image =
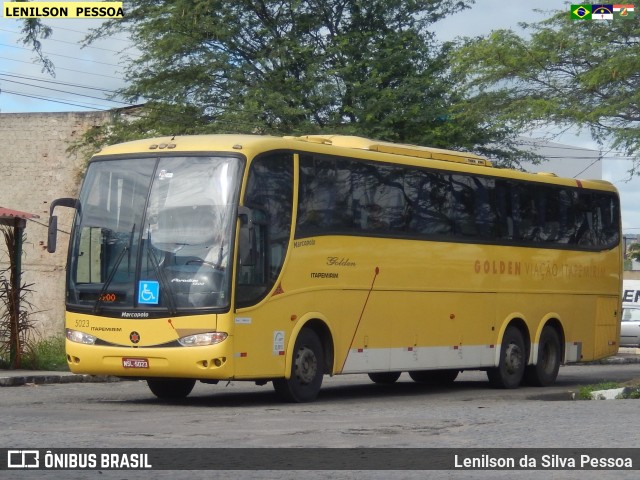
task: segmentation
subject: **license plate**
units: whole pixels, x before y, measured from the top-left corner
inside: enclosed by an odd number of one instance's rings
[[[149,364],[148,359],[144,358],[122,358],[122,364],[124,368],[149,368]]]

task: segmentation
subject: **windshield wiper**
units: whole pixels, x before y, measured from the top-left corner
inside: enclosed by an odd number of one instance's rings
[[[164,294],[167,300],[167,308],[170,314],[174,316],[177,314],[177,309],[175,305],[171,289],[167,281],[164,271],[160,269],[160,264],[151,245],[150,237],[148,234],[147,247],[148,251],[152,261],[151,263],[157,278],[158,278],[161,290]]]
[[[136,224],[134,223],[132,227],[131,234],[129,240],[129,245],[125,245],[117,257],[113,267],[111,270],[107,279],[104,283],[102,288],[94,305],[93,310],[94,313],[98,313],[100,306],[102,303],[104,296],[114,277],[125,254],[125,253],[129,252],[128,259],[127,272],[130,273],[131,251],[132,250],[133,238]],[[110,229],[109,231],[113,233]]]
[[[111,270],[109,275],[102,288],[94,305],[93,310],[94,313],[98,313],[99,308],[102,302],[103,297],[111,283],[126,252],[130,250],[130,246],[124,246],[117,258],[115,264]]]

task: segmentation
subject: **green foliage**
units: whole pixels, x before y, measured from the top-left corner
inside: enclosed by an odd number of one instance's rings
[[[23,368],[38,370],[61,371],[67,371],[68,367],[65,350],[65,339],[62,335],[39,340],[40,341],[34,342],[30,355],[25,360]]]
[[[23,27],[21,33],[23,34],[22,43],[25,45],[29,45],[36,54],[42,66],[42,71],[46,72],[55,77],[55,67],[52,61],[43,53],[41,40],[49,38],[52,33],[51,27],[44,25],[39,18],[26,18],[23,22]],[[17,2],[25,2],[29,0],[13,0]]]
[[[640,261],[640,243],[633,243],[631,244],[630,244],[627,250],[627,257],[637,261]]]
[[[30,313],[31,305],[27,298],[31,292],[30,285],[18,283],[16,259],[16,231],[23,235],[22,242],[25,237],[21,230],[3,225],[0,229],[3,237],[9,262],[8,267],[0,271],[0,368],[22,368],[22,358],[29,355],[32,349],[32,341],[35,325]]]
[[[578,398],[582,400],[591,400],[592,398],[591,394],[595,391],[612,389],[619,388],[621,384],[614,382],[603,382],[598,384],[585,386],[581,387],[578,393]]]
[[[118,33],[127,33],[139,58],[122,60],[128,86],[116,95],[140,106],[136,110],[114,111],[112,123],[91,130],[69,149],[86,156],[104,145],[152,136],[210,133],[248,133],[284,135],[327,133],[359,135],[389,141],[473,151],[496,161],[498,166],[517,166],[521,160],[539,162],[539,155],[518,149],[519,124],[498,113],[501,102],[491,96],[469,97],[468,65],[452,70],[455,44],[437,42],[430,26],[442,18],[469,7],[473,0],[158,0],[125,0],[125,19],[107,21],[87,37],[86,43]],[[32,45],[45,69],[53,73],[53,65],[40,51],[40,41],[52,32],[38,20],[24,21],[23,41]],[[542,98],[538,109],[546,109]],[[510,64],[519,66],[515,56]]]
[[[595,141],[636,157],[640,145],[640,21],[572,21],[565,8],[544,21],[534,24],[523,24],[528,37],[521,37],[509,30],[495,31],[486,38],[467,39],[465,46],[456,53],[455,70],[468,74],[469,108],[489,115],[495,123],[508,125],[517,130],[525,130],[545,125],[554,124],[564,129],[571,127],[588,130]]]
[[[602,390],[617,389],[622,387],[626,387],[623,392],[616,396],[616,399],[640,399],[640,381],[637,379],[622,384],[615,382],[604,382],[599,384],[581,387],[578,397],[583,400],[593,400],[592,392]]]
[[[448,89],[445,56],[437,47],[426,27],[446,14],[463,8],[463,3],[455,0],[429,1],[369,0],[307,0],[248,1],[193,0],[163,1],[136,0],[129,2],[126,22],[112,22],[104,31],[127,27],[142,56],[129,65],[126,76],[131,85],[122,92],[130,102],[145,102],[140,134],[176,134],[214,132],[231,132],[289,134],[315,133],[326,131],[362,134],[403,141],[425,135],[432,126],[438,128],[447,112],[446,94]]]
[[[460,75],[452,72],[450,62],[453,44],[439,44],[430,30],[433,23],[468,6],[460,0],[250,0],[178,0],[174,1],[134,0],[127,2],[125,20],[108,22],[90,36],[89,41],[125,30],[142,56],[128,63],[126,74],[128,85],[121,93],[128,102],[142,104],[134,119],[118,111],[110,125],[89,132],[76,148],[160,135],[212,133],[250,133],[284,135],[326,133],[351,134],[391,141],[474,151],[509,163],[523,154],[512,146],[516,133],[504,123],[495,123],[481,112],[469,112]]]

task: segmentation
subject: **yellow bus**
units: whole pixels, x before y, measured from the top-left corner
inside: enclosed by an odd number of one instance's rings
[[[615,188],[607,182],[569,179],[496,168],[487,160],[474,154],[335,135],[276,137],[241,135],[206,135],[158,138],[105,147],[89,163],[78,199],[64,198],[52,201],[48,251],[56,249],[57,205],[76,209],[69,247],[66,284],[66,349],[71,372],[146,379],[152,393],[161,398],[187,397],[196,381],[245,380],[263,384],[270,382],[283,400],[301,402],[317,398],[324,375],[366,373],[376,383],[394,383],[404,371],[416,382],[450,384],[462,370],[486,370],[491,386],[514,389],[522,383],[543,386],[555,381],[561,363],[595,360],[616,353],[618,345],[622,261],[619,200]]]

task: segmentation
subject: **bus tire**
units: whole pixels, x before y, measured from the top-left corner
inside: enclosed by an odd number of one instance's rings
[[[148,387],[155,396],[161,399],[181,399],[187,397],[191,392],[195,384],[195,380],[191,379],[147,379]]]
[[[561,361],[562,350],[560,338],[555,328],[547,326],[544,327],[539,340],[538,353],[536,364],[527,366],[525,370],[524,379],[528,385],[544,387],[553,384],[557,377]]]
[[[291,366],[291,374],[289,379],[283,378],[273,380],[273,386],[278,396],[285,401],[298,403],[314,401],[320,390],[324,373],[324,358],[322,345],[317,335],[313,330],[306,328],[301,331],[296,339]]]
[[[492,387],[496,388],[513,389],[519,386],[523,378],[527,360],[526,355],[526,351],[523,336],[520,330],[512,326],[508,326],[504,334],[500,351],[500,357],[498,366],[487,370],[487,376]]]
[[[402,372],[373,372],[368,374],[369,378],[376,384],[387,384],[387,385],[395,383],[399,378]]]
[[[433,370],[411,371],[410,370],[409,375],[414,382],[443,386],[444,385],[449,385],[453,383],[459,374],[459,370],[453,369],[447,369],[445,370]]]

